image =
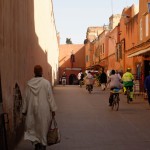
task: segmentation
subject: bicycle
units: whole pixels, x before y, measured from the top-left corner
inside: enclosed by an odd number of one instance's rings
[[[119,107],[119,103],[120,99],[119,97],[120,89],[114,89],[110,92],[113,94],[112,97],[113,98],[112,105],[112,110],[114,110],[118,111]]]
[[[87,84],[89,85],[86,85],[87,91],[88,89],[89,94],[91,94],[92,89],[92,85],[91,84]]]
[[[85,81],[86,88],[88,91],[90,95],[91,93],[91,92],[93,89],[93,85],[95,80],[92,78],[86,78]]]
[[[131,87],[127,86],[129,87],[126,87],[127,102],[128,104],[132,101],[132,97],[131,99],[130,94]]]
[[[83,82],[81,79],[79,82],[80,87],[82,88]]]

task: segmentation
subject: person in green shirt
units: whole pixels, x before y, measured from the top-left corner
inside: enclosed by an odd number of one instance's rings
[[[127,68],[127,71],[123,74],[122,78],[124,90],[124,93],[126,93],[126,90],[128,86],[130,90],[130,99],[132,102],[133,98],[133,87],[134,83],[133,82],[134,78],[131,72],[131,68]]]

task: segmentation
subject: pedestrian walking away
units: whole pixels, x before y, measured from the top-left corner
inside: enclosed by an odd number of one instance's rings
[[[93,87],[94,81],[95,81],[93,76],[89,70],[87,76],[86,75],[84,79],[85,81],[86,88],[89,92],[90,94],[92,90],[93,92]]]
[[[26,123],[25,121],[26,126],[24,135],[24,139],[27,140],[31,141],[31,143],[35,146],[35,150],[46,150],[47,142],[47,135],[50,123],[51,118],[55,116],[55,112],[57,108],[53,95],[51,86],[49,81],[42,77],[42,68],[39,64],[34,67],[34,71],[35,77],[28,81],[27,84],[25,95],[25,98],[23,102],[23,108],[22,113],[26,118]]]
[[[150,72],[149,70],[149,74],[146,78],[144,83],[145,89],[147,93],[149,106],[150,106]]]
[[[102,90],[105,90],[106,89],[107,77],[106,72],[105,74],[104,69],[103,67],[102,72],[100,76],[100,82]]]

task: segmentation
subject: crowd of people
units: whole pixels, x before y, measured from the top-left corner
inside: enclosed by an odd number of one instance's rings
[[[79,71],[78,78],[80,84],[80,81],[87,83],[84,80],[88,78],[89,76],[89,74],[93,78],[98,82],[100,86],[102,91],[106,90],[106,88],[109,88],[111,92],[114,89],[122,89],[125,96],[127,93],[127,87],[130,91],[129,96],[130,97],[130,101],[133,101],[133,92],[134,80],[134,76],[133,76],[131,68],[127,68],[126,72],[124,74],[120,74],[117,70],[111,70],[111,72],[109,74],[105,73],[104,68],[102,68],[100,72],[98,72],[95,74],[93,74],[89,71],[88,71],[84,74],[81,69],[80,73]],[[147,76],[144,82],[144,87],[147,94],[149,106],[150,104],[150,75],[148,76]],[[109,106],[113,105],[112,104],[112,93],[110,92],[109,102]],[[81,79],[81,74],[83,75]],[[93,86],[92,84],[92,88],[93,90]]]
[[[127,87],[130,91],[130,101],[133,101],[133,92],[134,80],[134,76],[133,76],[131,68],[127,68],[126,72],[123,74],[124,73],[120,73],[116,70],[112,70],[108,73],[105,72],[104,69],[103,67],[99,72],[93,74],[91,71],[82,72],[84,71],[80,70],[77,76],[78,84],[81,88],[83,84],[86,84],[87,79],[93,78],[100,86],[102,91],[106,90],[106,88],[109,88],[111,90],[114,88],[123,89],[124,94],[126,95],[127,89]],[[147,98],[148,96],[148,102],[150,106],[150,75],[148,76],[147,76],[144,82],[144,88],[146,92]],[[109,102],[110,107],[112,103],[112,96],[110,93]],[[62,81],[64,77],[65,79],[66,80],[66,76],[65,71],[62,76]],[[93,91],[93,84],[91,84],[92,88]],[[64,82],[66,83],[66,81]]]
[[[51,119],[55,117],[55,112],[57,109],[50,82],[47,80],[42,76],[43,72],[42,68],[39,64],[34,67],[34,72],[35,76],[27,82],[25,97],[23,102],[22,113],[24,117],[25,115],[26,121],[26,126],[24,134],[24,139],[27,140],[31,141],[35,148],[35,150],[46,150],[47,142],[47,135],[49,128]],[[125,95],[128,87],[130,90],[130,99],[132,102],[133,98],[133,94],[134,78],[131,72],[131,68],[127,68],[126,72],[121,76],[118,72],[119,71],[111,70],[111,71],[109,75],[107,75],[103,69],[98,73],[94,75],[93,75],[91,71],[87,71],[86,73],[83,73],[81,69],[77,76],[79,84],[85,80],[88,80],[84,83],[86,84],[90,84],[92,87],[92,91],[93,89],[93,83],[95,82],[90,82],[92,79],[92,81],[97,80],[101,86],[102,91],[109,87],[110,91],[115,89],[123,89]],[[148,102],[150,106],[150,75],[145,78],[144,86],[148,96]],[[110,92],[109,101],[109,106],[113,105],[112,104],[113,99],[112,97],[112,93]],[[65,81],[62,81],[66,83],[66,73],[64,72],[62,77]]]
[[[131,68],[127,68],[126,72],[123,74],[120,73],[116,70],[112,70],[108,73],[110,74],[105,73],[104,69],[103,67],[100,71],[93,75],[91,71],[86,71],[84,74],[81,69],[77,76],[79,86],[82,87],[81,85],[84,84],[90,84],[92,87],[92,91],[93,89],[93,83],[95,82],[91,83],[87,82],[88,80],[93,79],[98,82],[98,85],[100,85],[102,91],[106,90],[106,88],[108,88],[112,91],[112,90],[117,88],[118,89],[122,89],[125,96],[127,93],[127,89],[129,89],[130,93],[129,92],[129,97],[130,101],[133,101],[133,92],[134,80],[134,76],[133,76]],[[144,82],[144,88],[146,92],[148,98],[148,102],[150,106],[150,75],[148,76],[147,76]],[[112,93],[113,92],[110,92],[109,102],[109,106],[113,105],[112,104]],[[87,90],[87,85],[86,88]]]

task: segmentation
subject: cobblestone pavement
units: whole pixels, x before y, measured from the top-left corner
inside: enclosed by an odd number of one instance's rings
[[[150,110],[147,101],[144,100],[142,96],[136,96],[131,104],[127,104],[125,95],[120,94],[120,106],[119,111],[112,111],[110,107],[108,106],[109,90],[101,91],[100,87],[95,87],[91,94],[86,91],[85,87],[79,88],[81,87],[77,86],[56,86],[54,89],[54,95],[58,106],[58,110],[56,113],[56,119],[61,132],[61,143],[52,146],[47,148],[47,150],[150,150],[150,129],[149,131],[150,123]],[[29,141],[22,140],[17,147],[16,150],[33,150],[33,147]]]

